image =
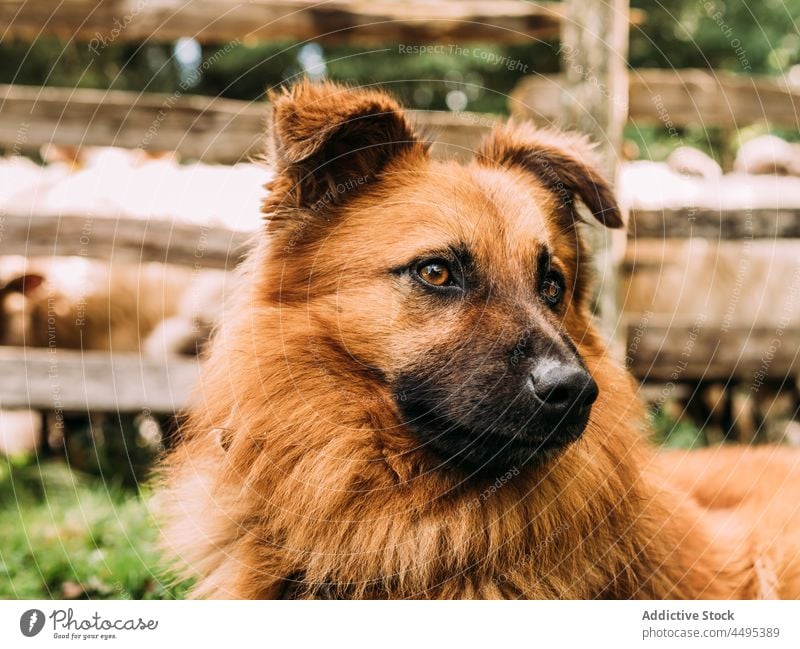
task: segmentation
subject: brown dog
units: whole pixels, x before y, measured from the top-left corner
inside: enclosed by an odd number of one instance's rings
[[[273,98],[276,176],[265,206],[269,231],[243,270],[241,295],[215,338],[181,443],[164,466],[165,542],[196,582],[195,597],[539,598],[796,597],[800,594],[800,523],[797,519],[797,458],[784,450],[706,452],[686,457],[687,469],[681,471],[677,456],[651,454],[641,440],[640,414],[631,380],[609,357],[589,318],[587,251],[578,234],[575,199],[609,228],[623,225],[610,188],[597,171],[583,138],[519,126],[494,131],[472,164],[432,161],[396,103],[381,93],[305,83]],[[723,475],[738,474],[727,490]]]

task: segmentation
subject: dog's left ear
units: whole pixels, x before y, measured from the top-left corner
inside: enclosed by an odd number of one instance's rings
[[[411,125],[397,103],[386,94],[374,90],[354,89],[331,83],[313,83],[304,81],[285,90],[271,94],[272,111],[273,159],[277,175],[270,188],[274,195],[268,207],[279,213],[283,207],[292,210],[309,208],[316,212],[343,202],[350,193],[376,178],[392,160],[413,149],[424,155],[425,147],[416,137]]]
[[[536,129],[527,124],[517,125],[509,124],[498,128],[489,135],[477,157],[478,162],[487,165],[514,166],[530,172],[544,185],[559,197],[573,219],[578,218],[572,203],[575,195],[579,197],[596,219],[609,228],[618,228],[624,226],[622,216],[610,185],[599,170],[596,157],[588,140],[584,136],[573,133],[563,133],[548,129]]]

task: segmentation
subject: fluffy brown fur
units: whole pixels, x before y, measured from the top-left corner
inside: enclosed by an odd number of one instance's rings
[[[163,469],[164,542],[187,576],[196,579],[195,596],[223,598],[327,597],[410,598],[746,598],[800,596],[797,456],[782,450],[710,451],[684,457],[654,454],[645,446],[632,379],[611,359],[589,320],[586,251],[579,237],[574,202],[580,199],[598,220],[613,228],[622,224],[609,187],[595,169],[589,148],[580,137],[511,126],[496,130],[471,165],[431,160],[398,106],[382,93],[303,83],[273,98],[277,176],[266,204],[268,232],[241,273],[241,293],[213,343],[179,446],[168,456]],[[493,391],[478,379],[509,372],[496,349],[513,350],[531,338],[567,336],[601,391],[581,437],[545,459],[499,467],[462,468],[421,442],[402,413],[404,395],[394,391],[402,376],[430,376],[431,390],[450,390],[466,408]],[[456,303],[439,303],[394,268],[453,241],[467,242],[485,287]],[[547,311],[533,285],[533,261],[545,246],[564,275],[568,300]],[[748,479],[725,483],[731,470]]]

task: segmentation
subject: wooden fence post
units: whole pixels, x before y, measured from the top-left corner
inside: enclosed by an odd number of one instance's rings
[[[563,71],[566,82],[562,94],[562,126],[588,134],[598,145],[598,149],[602,156],[605,174],[615,183],[628,111],[628,85],[627,64],[629,21],[629,0],[565,0],[560,52]],[[597,304],[601,329],[615,352],[619,353],[625,330],[619,321],[617,301],[617,268],[625,243],[625,234],[606,232],[594,227],[591,236],[598,278]]]

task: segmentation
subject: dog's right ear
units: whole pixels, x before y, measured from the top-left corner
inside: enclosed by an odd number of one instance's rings
[[[393,159],[412,151],[425,155],[425,146],[416,138],[413,128],[396,102],[385,94],[377,91],[348,88],[331,83],[313,83],[306,81],[271,95],[272,111],[273,157],[277,177],[269,186],[271,192],[264,209],[272,221],[288,218],[299,209],[321,212],[346,200],[348,194],[373,180]]]
[[[514,166],[532,174],[545,186],[561,198],[562,207],[570,220],[564,225],[577,222],[578,215],[572,203],[575,195],[582,201],[596,219],[608,228],[621,228],[624,223],[612,187],[599,170],[599,162],[588,139],[576,133],[568,133],[547,129],[536,129],[527,124],[510,124],[494,129],[488,137],[478,155],[478,162],[487,165]]]

